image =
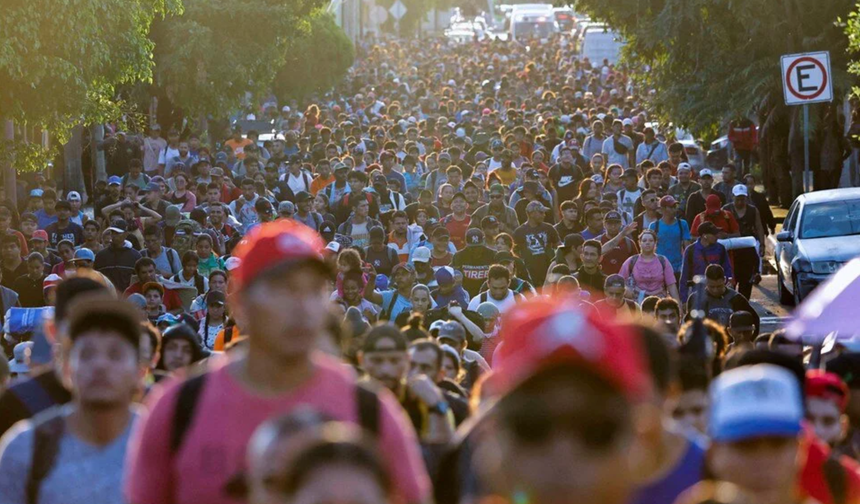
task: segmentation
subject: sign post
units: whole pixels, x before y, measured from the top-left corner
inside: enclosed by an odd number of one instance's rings
[[[810,192],[812,188],[812,175],[810,171],[809,138],[809,117],[808,106],[812,103],[829,102],[833,100],[832,77],[830,66],[829,52],[820,52],[785,55],[781,57],[782,79],[786,106],[803,105],[804,157],[804,174],[803,178],[804,192]]]
[[[390,14],[394,17],[395,21],[395,30],[399,36],[400,34],[400,21],[402,17],[406,14],[407,9],[401,0],[396,0],[389,9]],[[419,27],[420,25],[420,19],[419,21]]]

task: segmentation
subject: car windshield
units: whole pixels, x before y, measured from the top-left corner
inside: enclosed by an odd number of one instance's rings
[[[544,21],[536,22],[522,21],[516,23],[516,36],[524,38],[530,37],[543,38],[547,38],[552,34],[553,28],[551,23]]]
[[[807,205],[804,209],[801,224],[800,238],[811,239],[855,235],[860,234],[860,199],[856,200],[834,201]]]

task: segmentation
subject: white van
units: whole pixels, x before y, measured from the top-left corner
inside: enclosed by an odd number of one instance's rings
[[[547,4],[548,9],[536,10],[516,9],[511,13],[510,36],[511,40],[520,40],[534,38],[545,40],[559,31],[551,5]]]
[[[609,63],[616,64],[620,58],[621,49],[624,43],[619,33],[610,29],[604,25],[593,25],[586,28],[581,37],[580,54],[581,58],[588,58],[593,65],[602,63],[604,59],[608,59]]]

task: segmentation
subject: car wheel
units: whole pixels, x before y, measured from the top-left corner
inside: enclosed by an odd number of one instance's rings
[[[792,293],[788,291],[783,280],[782,275],[779,271],[778,274],[778,282],[779,300],[782,305],[787,305],[789,306],[794,304],[794,297]]]

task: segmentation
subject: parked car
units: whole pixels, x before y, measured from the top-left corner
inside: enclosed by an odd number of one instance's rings
[[[617,64],[621,55],[621,50],[624,44],[623,40],[619,33],[604,25],[589,25],[582,33],[580,48],[580,55],[581,59],[588,58],[593,65],[601,64],[605,58],[611,64]]]
[[[685,139],[679,141],[684,147],[689,162],[692,167],[695,174],[699,173],[701,169],[705,167],[705,158],[704,151],[696,140]]]
[[[845,263],[852,259],[860,256],[860,188],[845,188],[813,192],[801,195],[791,205],[781,232],[776,237],[775,259],[777,266],[780,301],[784,304],[798,304],[818,285],[825,280]]]
[[[558,25],[560,30],[565,33],[569,33],[574,29],[575,17],[573,10],[568,7],[559,7],[553,9],[555,20]]]
[[[706,165],[710,168],[719,170],[729,162],[729,143],[728,136],[722,136],[711,143],[706,159]]]

